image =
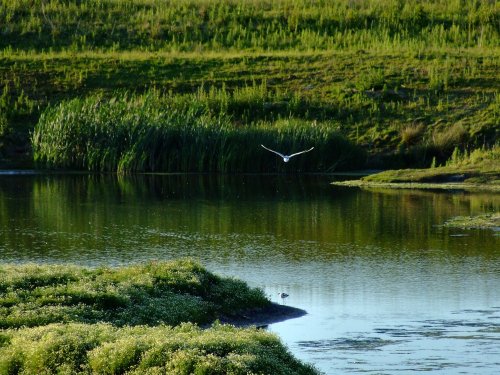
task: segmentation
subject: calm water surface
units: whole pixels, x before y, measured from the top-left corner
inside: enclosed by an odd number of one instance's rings
[[[492,230],[450,230],[441,226],[449,217],[500,211],[500,195],[487,193],[381,190],[368,191],[330,186],[331,176],[225,176],[176,175],[127,177],[74,175],[0,175],[0,262],[76,263],[87,266],[128,264],[154,259],[170,259],[188,256],[198,259],[212,271],[237,277],[265,290],[274,301],[278,301],[277,292],[284,291],[291,294],[285,303],[307,310],[309,315],[270,326],[297,357],[314,364],[326,374],[368,373],[373,374],[406,374],[424,371],[439,374],[499,374],[500,368],[500,232]]]

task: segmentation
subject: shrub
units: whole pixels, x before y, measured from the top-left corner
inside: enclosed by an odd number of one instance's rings
[[[191,324],[186,324],[173,328],[165,326],[151,327],[142,326],[117,328],[107,324],[52,324],[42,327],[7,330],[1,334],[6,338],[0,349],[0,373],[45,374],[92,374],[116,374],[120,373],[137,374],[155,374],[164,373],[187,374],[287,374],[316,374],[315,369],[293,358],[275,335],[265,331],[256,329],[239,329],[229,326],[219,325],[203,330]]]
[[[91,322],[106,321],[117,325],[164,324],[176,325],[188,321],[199,323],[211,322],[220,315],[230,312],[236,314],[243,309],[265,307],[269,302],[260,289],[251,289],[241,281],[219,277],[210,273],[198,264],[189,260],[154,263],[111,269],[88,269],[71,266],[39,266],[33,265],[0,267],[0,327],[4,328],[42,325],[59,322]]]
[[[456,147],[462,144],[466,140],[468,133],[464,126],[459,123],[457,123],[444,130],[437,130],[433,133],[432,138],[432,147],[438,152],[443,155],[449,153]]]

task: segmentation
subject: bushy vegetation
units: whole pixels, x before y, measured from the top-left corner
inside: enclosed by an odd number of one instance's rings
[[[111,268],[87,269],[74,266],[48,265],[0,266],[0,329],[37,326],[63,322],[81,322],[85,323],[108,322],[118,326],[129,325],[152,325],[163,324],[176,325],[182,322],[209,323],[222,316],[237,315],[241,311],[252,308],[261,308],[267,306],[269,302],[261,290],[248,288],[245,283],[237,280],[221,278],[208,272],[198,264],[188,260],[152,263],[146,265]]]
[[[279,170],[283,161],[261,148],[260,143],[287,152],[315,146],[315,152],[305,158],[298,158],[292,162],[294,170],[317,172],[349,167],[361,166],[364,160],[363,153],[337,132],[332,124],[322,123],[314,124],[301,120],[290,119],[271,122],[259,120],[258,111],[254,111],[256,124],[235,126],[230,123],[230,117],[240,117],[246,113],[238,113],[240,97],[233,95],[225,97],[225,91],[216,96],[188,95],[181,97],[165,98],[151,92],[145,95],[128,97],[122,96],[106,99],[100,96],[96,96],[64,102],[43,114],[34,132],[33,143],[35,159],[50,167],[61,167],[102,171],[176,171],[203,172],[207,171],[226,172],[265,172]]]
[[[191,324],[183,324],[174,328],[166,326],[150,327],[142,326],[117,328],[109,324],[52,324],[42,327],[5,330],[0,333],[0,374],[187,374],[284,374],[317,374],[314,369],[294,359],[274,335],[262,330],[252,329],[238,329],[228,326],[217,325],[209,329],[203,330]]]
[[[130,1],[126,0],[50,1],[0,0],[0,21],[2,36],[0,42],[0,158],[33,160],[29,135],[46,107],[76,98],[103,96],[109,99],[124,90],[138,95],[153,88],[180,100],[187,94],[221,99],[222,107],[213,120],[231,124],[231,130],[242,127],[252,135],[261,123],[277,128],[274,123],[280,121],[298,123],[305,129],[317,123],[329,132],[337,131],[368,152],[367,167],[429,167],[434,159],[442,165],[457,147],[462,151],[493,145],[499,136],[500,7],[497,1],[431,1],[407,2],[399,0],[339,1],[279,0],[232,0]],[[223,170],[241,170],[253,165],[253,153],[245,153],[249,160],[236,162]],[[137,154],[136,159],[125,163],[128,169],[153,168]],[[95,159],[91,169],[107,169],[110,165],[108,157]],[[332,164],[326,159],[320,169],[326,172]],[[231,141],[238,142],[242,133],[236,131]],[[199,170],[187,162],[178,167]],[[222,166],[203,162],[214,171]],[[257,94],[264,87],[265,95]]]
[[[270,303],[260,289],[251,289],[241,281],[215,276],[190,259],[168,262],[157,262],[127,267],[90,269],[67,265],[5,265],[0,267],[0,374],[254,374],[316,374],[315,369],[296,360],[273,334],[253,328],[240,329],[214,321],[220,317],[237,317],[242,313],[267,307]],[[201,329],[197,324],[214,323],[211,328]]]

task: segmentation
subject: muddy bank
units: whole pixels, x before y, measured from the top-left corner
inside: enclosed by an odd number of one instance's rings
[[[269,306],[262,308],[257,308],[245,310],[245,311],[233,316],[228,315],[220,316],[218,320],[224,324],[230,324],[239,327],[247,327],[251,326],[264,327],[270,324],[281,322],[287,320],[302,317],[308,313],[304,310],[289,306],[275,303],[271,303]]]

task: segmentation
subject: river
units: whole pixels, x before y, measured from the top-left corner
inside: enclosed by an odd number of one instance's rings
[[[0,173],[0,261],[4,263],[74,263],[87,266],[126,264],[183,257],[198,258],[210,271],[243,279],[252,286],[261,287],[273,301],[307,310],[307,316],[271,325],[267,329],[278,334],[295,356],[314,365],[326,374],[406,374],[424,371],[437,374],[499,374],[500,367],[500,231],[447,229],[442,224],[451,217],[500,211],[500,194],[450,191],[392,190],[388,189],[364,190],[329,185],[333,176],[261,175],[218,176],[185,174],[122,176],[113,175],[10,173]],[[277,295],[286,291],[290,296],[282,302]]]

